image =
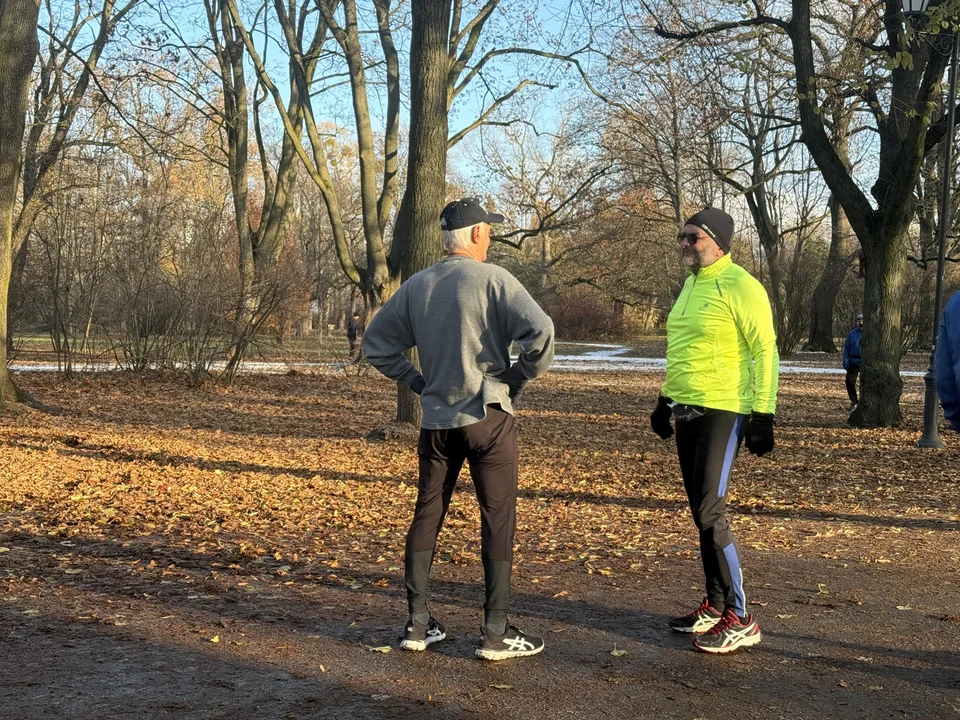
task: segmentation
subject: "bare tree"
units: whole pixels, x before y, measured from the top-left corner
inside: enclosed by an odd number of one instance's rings
[[[851,87],[866,73],[871,62],[871,45],[875,43],[882,29],[880,18],[865,5],[851,5],[849,18],[841,16],[835,20],[834,34],[838,36],[851,35],[851,41],[836,43],[817,42],[823,66],[821,114],[838,158],[852,175],[855,171],[853,153],[855,138],[870,129],[856,119],[866,110],[867,101],[860,92],[851,92]],[[830,246],[827,258],[811,300],[809,332],[806,347],[814,351],[837,352],[835,341],[835,304],[842,285],[859,253],[859,243],[836,196],[831,192],[828,202],[831,224]],[[826,17],[822,21],[827,22],[833,19]]]
[[[291,62],[292,74],[302,102],[308,149],[293,118],[284,105],[250,31],[244,26],[235,0],[224,0],[259,77],[272,94],[287,135],[327,205],[333,239],[343,272],[363,293],[369,316],[387,300],[402,280],[442,255],[437,221],[445,196],[446,151],[477,127],[499,122],[494,114],[516,94],[536,81],[526,78],[504,92],[498,92],[474,121],[449,137],[448,120],[453,102],[478,78],[483,78],[486,66],[502,55],[531,54],[563,60],[559,54],[523,48],[494,48],[475,59],[485,27],[501,0],[486,0],[472,18],[465,18],[463,0],[411,4],[414,29],[411,38],[411,114],[406,189],[396,217],[397,224],[388,253],[386,235],[398,190],[398,159],[400,96],[399,58],[393,38],[396,6],[389,0],[374,0],[375,22],[384,73],[386,104],[380,162],[376,156],[377,145],[370,113],[368,69],[375,65],[361,44],[361,18],[356,0],[323,0],[305,3],[303,8],[316,8],[320,16],[311,43],[304,41],[305,22],[294,22],[295,6],[288,8],[279,0],[273,4]],[[359,161],[365,263],[353,258],[339,198],[333,185],[312,98],[322,89],[315,84],[316,60],[325,42],[321,30],[330,32],[346,65],[349,78]],[[409,421],[417,414],[416,403],[402,389],[398,418]]]
[[[725,33],[737,28],[762,25],[785,34],[791,41],[798,114],[803,140],[862,247],[865,279],[862,390],[861,402],[850,421],[860,426],[891,426],[902,419],[899,402],[903,384],[899,372],[901,353],[901,312],[905,278],[907,233],[914,216],[914,194],[923,159],[947,132],[945,116],[934,112],[949,54],[904,27],[900,0],[889,0],[867,9],[884,25],[883,41],[869,47],[887,59],[891,71],[877,63],[849,89],[863,98],[873,114],[880,159],[869,197],[832,141],[823,114],[824,67],[816,51],[817,39],[831,30],[820,21],[809,0],[791,0],[792,16],[787,20],[767,13],[762,3],[755,6],[756,13],[746,19],[699,27],[681,17],[656,29],[660,35],[682,41]],[[954,22],[952,4],[933,8],[930,28],[935,31]],[[826,14],[853,19],[851,7],[836,2]]]
[[[33,0],[0,0],[0,98],[4,99],[0,107],[0,334],[0,403],[21,401],[23,396],[11,379],[7,366],[7,299],[10,283],[15,240],[14,221],[20,176],[23,137],[25,128],[25,117],[31,73],[38,52],[37,23],[40,5]]]
[[[814,169],[800,142],[797,124],[790,116],[788,60],[779,37],[755,33],[750,53],[743,53],[737,65],[739,72],[730,84],[723,76],[714,79],[707,94],[714,109],[704,115],[716,118],[717,126],[705,133],[711,146],[703,161],[719,179],[745,199],[756,232],[764,264],[761,269],[771,300],[780,353],[786,355],[795,350],[806,328],[799,321],[801,314],[805,325],[809,310],[806,302],[798,303],[798,287],[794,281],[803,263],[808,238],[812,236],[823,218],[817,207],[818,194],[809,176]],[[709,78],[704,77],[701,84],[707,87]]]
[[[15,280],[19,279],[25,260],[29,234],[38,215],[49,205],[56,166],[68,145],[74,142],[71,132],[92,82],[100,89],[95,73],[107,46],[120,24],[133,10],[141,0],[129,0],[120,6],[113,0],[103,0],[101,5],[84,6],[77,3],[68,8],[47,0],[45,18],[40,30],[46,40],[41,53],[32,99],[30,124],[25,141],[20,208],[15,217],[13,243]],[[92,43],[84,47],[84,39],[91,30],[95,34]],[[104,95],[99,102],[107,103],[108,99]]]

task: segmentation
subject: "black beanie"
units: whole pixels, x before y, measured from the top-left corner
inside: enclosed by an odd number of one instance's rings
[[[684,225],[694,225],[700,227],[710,236],[725,253],[729,254],[734,230],[734,220],[729,214],[717,208],[707,207],[687,219]]]

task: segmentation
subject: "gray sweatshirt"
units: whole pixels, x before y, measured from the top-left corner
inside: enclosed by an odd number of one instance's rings
[[[450,256],[409,278],[376,314],[363,335],[363,352],[368,361],[385,376],[417,388],[421,374],[402,352],[417,346],[425,385],[421,395],[423,429],[449,429],[473,424],[485,418],[487,405],[498,403],[507,413],[514,411],[509,396],[510,386],[520,386],[545,372],[553,359],[554,324],[515,277],[502,268],[462,256]],[[511,366],[509,351],[513,340],[522,348],[518,361]]]

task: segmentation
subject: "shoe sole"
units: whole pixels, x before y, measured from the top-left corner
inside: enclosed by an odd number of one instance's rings
[[[445,632],[442,635],[427,637],[424,641],[406,640],[401,641],[400,647],[404,650],[420,652],[425,650],[427,646],[445,639],[446,637]]]
[[[501,651],[478,648],[475,653],[476,657],[482,659],[490,661],[497,661],[521,657],[533,656],[543,651],[544,647],[542,644],[540,647],[533,650],[520,651],[506,650]]]
[[[749,636],[737,642],[725,647],[719,648],[713,648],[700,646],[695,639],[692,646],[699,651],[714,654],[724,654],[732,652],[740,648],[755,646],[761,642],[763,634],[759,631],[754,635]]]
[[[702,621],[692,626],[676,627],[670,625],[670,629],[676,632],[692,634],[704,634],[715,626],[720,620],[718,617],[717,619],[705,622]]]

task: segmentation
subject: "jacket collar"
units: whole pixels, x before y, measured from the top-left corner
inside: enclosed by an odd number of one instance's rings
[[[715,277],[719,275],[732,264],[732,258],[729,253],[724,255],[708,267],[702,268],[696,274],[690,267],[686,268],[688,274],[700,279],[705,279]]]

